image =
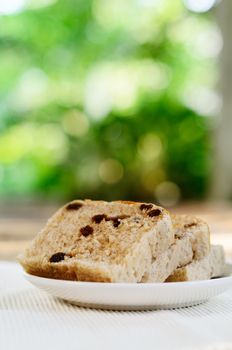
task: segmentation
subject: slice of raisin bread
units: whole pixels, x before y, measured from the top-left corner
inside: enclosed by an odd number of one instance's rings
[[[23,255],[19,259],[24,268],[28,273],[40,276],[52,278],[87,281],[116,282],[140,282],[142,277],[151,265],[152,257],[158,256],[174,242],[174,235],[170,215],[166,210],[153,204],[119,201],[111,202],[84,200],[76,200],[61,208],[48,222],[46,226],[37,236]]]
[[[193,255],[193,260],[197,260],[201,259],[209,254],[210,250],[210,233],[209,228],[207,223],[200,218],[189,215],[172,215],[172,221],[176,239],[180,239],[187,235],[190,239],[192,245]]]
[[[191,262],[195,259],[196,260],[200,259],[208,255],[210,251],[210,238],[208,226],[205,222],[195,217],[183,215],[172,215],[172,219],[175,238],[175,242],[164,252],[154,258],[150,267],[143,277],[142,282],[148,282],[152,283],[157,282],[164,282],[178,267],[183,266]]]
[[[222,246],[218,245],[212,245],[211,250],[209,254],[203,258],[199,260],[195,260],[185,266],[179,268],[174,271],[168,278],[165,282],[172,282],[189,281],[209,279],[215,277],[219,277],[223,275],[225,270],[225,261],[224,250]]]

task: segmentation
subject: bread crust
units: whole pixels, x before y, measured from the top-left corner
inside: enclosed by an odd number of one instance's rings
[[[100,282],[112,282],[111,278],[105,270],[94,267],[82,266],[79,264],[75,264],[75,266],[71,265],[71,266],[67,263],[63,262],[50,264],[46,263],[39,263],[35,261],[27,259],[26,264],[24,260],[19,260],[27,273],[41,277],[56,279],[69,280],[77,281]]]

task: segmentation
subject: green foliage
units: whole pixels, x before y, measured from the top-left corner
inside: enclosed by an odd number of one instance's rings
[[[168,196],[167,191],[171,188],[170,197],[197,198],[205,195],[207,188],[208,172],[209,132],[210,126],[207,118],[189,108],[185,93],[201,86],[213,87],[215,79],[213,58],[200,54],[197,39],[203,30],[209,30],[213,24],[208,15],[193,15],[186,10],[180,1],[164,1],[145,7],[146,1],[100,0],[72,0],[47,2],[48,6],[41,6],[45,1],[29,1],[23,12],[10,16],[0,16],[0,53],[1,57],[0,116],[0,195],[33,196],[68,199],[76,197],[148,199],[159,199],[162,203],[162,196]]]

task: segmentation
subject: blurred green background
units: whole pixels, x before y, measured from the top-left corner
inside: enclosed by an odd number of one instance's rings
[[[211,138],[219,103],[214,89],[218,78],[217,58],[221,48],[221,37],[215,21],[212,7],[215,1],[187,1],[167,0],[163,1],[143,0],[57,0],[15,0],[9,1],[0,0],[0,82],[0,198],[39,198],[50,200],[67,200],[78,197],[113,199],[130,199],[151,200],[170,206],[182,199],[198,199],[207,196],[211,165]],[[205,7],[198,9],[204,3]]]

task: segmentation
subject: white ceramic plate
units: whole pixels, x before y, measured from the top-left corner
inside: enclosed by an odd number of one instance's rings
[[[215,296],[220,294],[232,287],[232,276],[228,274],[227,276],[215,279],[188,282],[166,283],[151,283],[143,284],[121,283],[107,283],[85,282],[58,280],[39,277],[31,275],[25,273],[26,279],[37,287],[56,297],[61,298],[71,303],[81,306],[96,308],[116,310],[134,310],[157,309],[166,309],[177,308],[196,305],[204,302]],[[232,265],[227,268],[232,268]]]

